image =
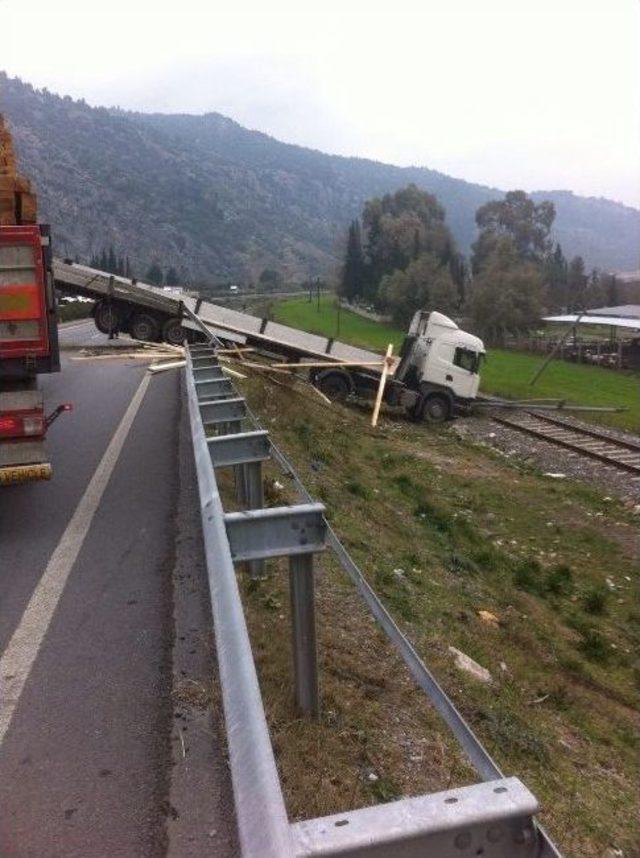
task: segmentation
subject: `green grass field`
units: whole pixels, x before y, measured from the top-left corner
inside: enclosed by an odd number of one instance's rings
[[[622,373],[600,368],[553,360],[532,388],[529,382],[543,361],[544,357],[491,348],[482,373],[481,392],[512,398],[565,398],[574,403],[599,406],[606,405],[626,408],[627,412],[608,414],[584,414],[585,419],[636,432],[640,430],[640,374],[633,372]],[[405,333],[394,327],[369,320],[348,311],[340,310],[339,327],[335,297],[323,297],[318,311],[317,304],[306,299],[291,299],[273,304],[272,311],[275,320],[307,331],[337,338],[362,347],[383,351],[392,342],[397,353]]]

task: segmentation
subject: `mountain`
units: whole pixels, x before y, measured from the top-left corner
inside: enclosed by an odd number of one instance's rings
[[[275,268],[291,279],[330,272],[339,260],[347,223],[360,213],[364,200],[395,190],[411,182],[436,195],[446,208],[448,221],[463,252],[467,253],[475,234],[475,209],[503,192],[419,167],[402,168],[359,158],[346,158],[280,142],[213,112],[202,116],[147,114],[95,107],[33,87],[0,72],[0,109],[10,122],[22,172],[31,177],[39,193],[41,217],[53,225],[56,253],[85,260],[112,244],[118,255],[129,255],[134,269],[141,275],[155,258],[166,268],[174,266],[182,279],[210,282],[231,278],[256,279],[265,267]],[[555,235],[568,257],[580,253],[590,266],[612,269],[637,269],[640,211],[605,199],[579,197],[566,190],[533,193],[535,200],[552,199],[557,210]]]

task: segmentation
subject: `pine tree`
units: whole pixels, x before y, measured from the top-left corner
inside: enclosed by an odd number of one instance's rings
[[[555,249],[547,258],[545,263],[544,272],[546,282],[548,289],[548,301],[553,309],[562,310],[566,308],[568,301],[568,265],[561,248],[560,244],[556,243]]]
[[[108,253],[108,267],[107,269],[110,273],[117,274],[117,262],[113,245],[110,245]]]
[[[107,253],[105,249],[103,249],[100,256],[100,263],[99,268],[103,271],[108,271],[108,260]]]
[[[125,263],[124,271],[124,275],[127,279],[131,279],[132,275],[132,271],[130,263],[130,260],[128,256],[126,256]]]
[[[617,279],[613,273],[607,276],[606,289],[606,302],[608,306],[614,306],[618,305],[620,300]]]
[[[567,287],[568,297],[567,302],[570,308],[583,307],[584,303],[584,295],[587,285],[588,278],[585,272],[585,265],[582,256],[575,256],[570,262],[568,266],[567,281]]]
[[[163,282],[163,274],[162,270],[157,261],[154,261],[147,271],[146,275],[146,279],[152,284],[157,286],[161,286]]]
[[[351,301],[358,296],[362,296],[364,285],[363,281],[364,263],[359,219],[355,219],[350,225],[348,234],[346,254],[339,291],[347,300]]]
[[[174,267],[170,267],[167,273],[165,280],[166,285],[173,287],[179,285],[179,280],[177,271]]]

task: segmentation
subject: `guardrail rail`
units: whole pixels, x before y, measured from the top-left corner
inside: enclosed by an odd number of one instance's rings
[[[375,594],[325,518],[323,505],[314,502],[289,462],[270,438],[217,363],[215,336],[207,331],[210,342],[187,349],[186,388],[201,510],[202,526],[238,831],[243,858],[461,858],[560,858],[560,854],[534,818],[540,807],[531,792],[514,776],[506,779]],[[234,565],[247,562],[250,575],[259,576],[267,559],[288,556],[296,705],[308,717],[318,716],[319,706],[315,629],[314,556],[327,549],[332,550],[417,681],[453,733],[483,780],[477,784],[294,823],[289,822],[269,734]],[[262,466],[271,457],[293,481],[300,497],[300,504],[264,509]],[[216,469],[234,468],[236,492],[244,511],[225,513],[216,480]]]

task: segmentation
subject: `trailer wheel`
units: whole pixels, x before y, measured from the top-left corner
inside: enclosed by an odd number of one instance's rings
[[[450,403],[446,396],[439,394],[431,394],[424,399],[422,410],[422,417],[425,422],[433,424],[443,423],[449,418],[451,410]]]
[[[157,342],[160,337],[160,325],[157,319],[153,315],[142,312],[134,314],[131,320],[129,328],[130,334],[134,339],[151,342]]]
[[[94,321],[97,329],[102,333],[107,335],[118,332],[122,321],[118,306],[101,299],[96,305],[94,311]]]
[[[348,379],[341,373],[331,371],[317,376],[314,382],[315,386],[326,396],[331,400],[341,402],[345,401],[351,391]]]
[[[164,341],[172,345],[178,346],[182,346],[186,337],[188,340],[187,332],[182,326],[181,318],[169,318],[164,324],[162,330],[162,337]]]

